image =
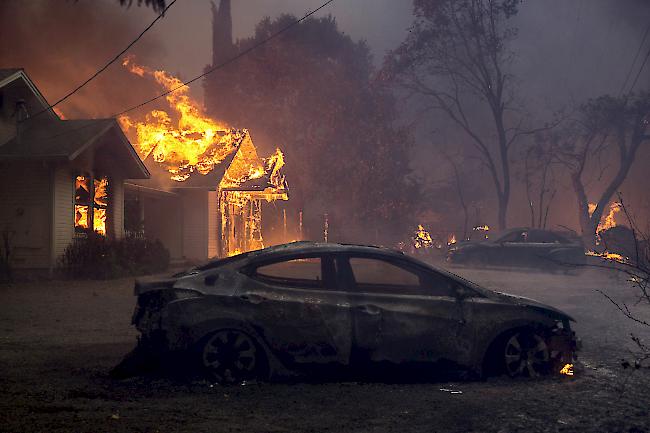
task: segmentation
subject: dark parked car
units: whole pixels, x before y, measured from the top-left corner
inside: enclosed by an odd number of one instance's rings
[[[222,383],[316,372],[318,366],[344,366],[344,370],[371,365],[416,365],[431,370],[453,366],[480,374],[502,372],[515,376],[536,376],[558,371],[567,363],[573,362],[577,345],[568,315],[552,307],[527,299],[487,290],[461,278],[395,251],[377,247],[295,242],[211,262],[165,280],[136,282],[137,305],[132,321],[141,334],[138,351],[163,357],[179,353],[199,367],[210,379]]]
[[[488,239],[481,241],[462,242],[450,246],[447,256],[447,261],[454,264],[459,264],[481,266],[510,266],[569,271],[577,269],[585,262],[584,248],[579,240],[571,240],[564,236],[547,230],[523,228],[515,228],[503,232],[493,239]]]

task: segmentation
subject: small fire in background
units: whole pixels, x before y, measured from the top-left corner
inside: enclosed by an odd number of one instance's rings
[[[447,245],[450,246],[457,243],[457,240],[455,234],[450,234],[448,237]]]
[[[621,204],[617,202],[613,202],[610,206],[608,214],[603,218],[601,218],[596,230],[596,245],[600,245],[601,241],[600,233],[607,230],[617,226],[616,215],[620,212],[621,208]],[[588,210],[590,217],[596,209],[596,204],[592,203],[588,203]]]
[[[490,228],[488,225],[483,225],[479,226],[475,226],[472,230],[476,232],[481,233],[485,240],[489,238],[489,234]]]
[[[568,376],[574,376],[574,371],[573,369],[574,365],[572,364],[567,364],[560,370],[560,374]]]
[[[617,226],[616,215],[621,211],[622,207],[621,203],[614,202],[610,204],[608,214],[602,218],[597,227],[596,232],[596,245],[598,246],[602,244],[601,233],[612,228]],[[629,258],[617,253],[608,252],[607,250],[600,252],[589,250],[584,254],[588,256],[600,257],[606,260],[618,263],[626,263],[629,259]],[[596,209],[596,204],[592,203],[588,203],[588,210],[590,217]]]
[[[612,253],[605,251],[601,253],[591,250],[586,252],[585,251],[585,255],[590,256],[603,258],[603,259],[619,263],[626,263],[629,258],[625,257],[620,254],[616,253]]]
[[[427,249],[433,247],[433,241],[431,236],[429,232],[420,224],[419,224],[417,229],[414,234],[413,241],[414,247],[417,249]]]

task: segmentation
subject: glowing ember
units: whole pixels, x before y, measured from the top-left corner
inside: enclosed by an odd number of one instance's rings
[[[568,376],[572,376],[574,375],[573,366],[574,368],[573,364],[567,364],[560,370],[560,374]]]
[[[630,259],[628,258],[616,253],[611,253],[607,251],[600,253],[593,251],[588,251],[584,254],[588,256],[600,257],[607,260],[619,263],[625,263]]]
[[[420,249],[431,248],[433,245],[433,241],[428,231],[424,229],[423,225],[418,225],[418,229],[415,231],[413,240],[415,248]]]

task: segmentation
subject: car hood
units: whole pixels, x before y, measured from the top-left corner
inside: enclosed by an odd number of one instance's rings
[[[575,319],[563,311],[549,305],[540,302],[533,299],[521,296],[509,294],[503,292],[493,291],[497,298],[502,301],[530,308],[541,312],[551,317],[575,322]]]

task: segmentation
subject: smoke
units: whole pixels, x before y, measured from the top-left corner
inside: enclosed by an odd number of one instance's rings
[[[650,0],[546,0],[542,1],[524,1],[510,24],[519,30],[511,46],[515,56],[511,71],[515,78],[521,109],[530,113],[538,127],[551,120],[554,113],[562,109],[569,111],[589,99],[605,94],[617,95],[628,90],[650,45],[649,37],[636,64],[632,69],[632,63],[650,19]],[[453,155],[467,138],[441,114],[429,114],[418,123],[417,146],[412,159],[417,173],[422,175],[426,184],[447,183],[453,174],[449,169],[439,169],[445,165],[437,150],[443,146]],[[647,198],[644,169],[650,160],[650,149],[640,152],[623,190],[630,203],[634,203],[637,210],[648,213],[650,202]],[[575,197],[568,179],[559,179],[557,185],[558,191],[550,215],[550,226],[556,229],[559,225],[577,227]],[[476,208],[483,210],[475,222],[493,224],[495,219],[495,201],[487,172],[481,172],[470,159],[462,169],[475,181],[477,187],[483,186],[484,200],[477,200]],[[509,224],[513,226],[529,224],[528,204],[521,181],[513,178],[514,183],[509,213]],[[650,62],[640,77],[636,86],[637,91],[650,88]],[[589,193],[596,195],[599,185],[595,181],[589,184]],[[623,84],[631,70],[633,75],[624,88]],[[587,173],[586,177],[597,178],[599,173]],[[488,122],[485,131],[492,131]]]
[[[3,0],[0,4],[0,68],[22,67],[49,102],[53,103],[93,74],[140,33],[155,16],[149,8],[130,8],[120,7],[117,1]],[[111,67],[76,94],[57,107],[67,118],[86,117],[104,117],[140,102],[156,94],[155,85],[148,86],[128,72],[116,61]],[[164,51],[155,34],[146,34],[133,49],[133,53],[145,63],[163,55]]]

